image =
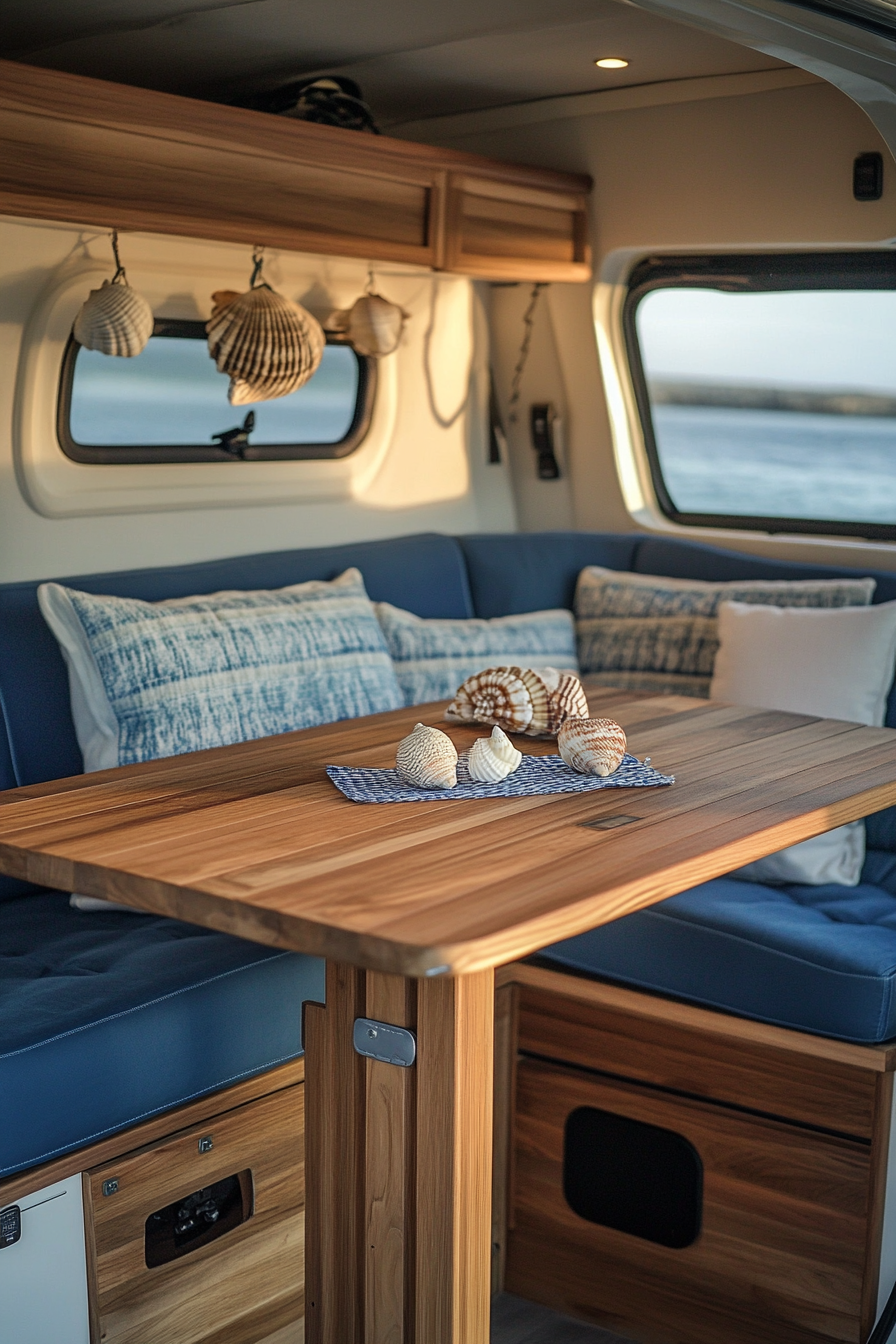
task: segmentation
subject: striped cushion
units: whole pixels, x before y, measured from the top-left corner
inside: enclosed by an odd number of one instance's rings
[[[403,699],[360,572],[351,568],[331,582],[312,581],[272,591],[233,591],[155,602],[88,594],[49,582],[39,589],[40,608],[59,642],[68,665],[73,717],[87,771],[175,755],[400,707]]]
[[[755,580],[711,582],[637,574],[592,566],[581,570],[576,588],[575,605],[579,660],[583,673],[595,674],[600,683],[626,689],[707,697],[717,648],[717,612],[720,602],[731,601],[787,607],[822,607],[868,606],[876,586],[874,578],[803,580]]]
[[[491,619],[423,619],[387,603],[376,603],[375,610],[382,628],[406,706],[452,697],[465,678],[491,665],[555,666],[577,671],[574,622],[570,611],[559,609]]]

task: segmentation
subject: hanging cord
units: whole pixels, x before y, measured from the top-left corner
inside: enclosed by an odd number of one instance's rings
[[[878,1321],[867,1340],[867,1344],[885,1344],[891,1340],[896,1324],[896,1285],[890,1294]]]
[[[265,249],[264,245],[255,245],[252,253],[253,269],[250,284],[250,288],[263,287],[270,288],[265,281],[260,278],[264,262],[264,255]]]
[[[438,287],[438,280],[433,277],[431,295],[430,320],[424,336],[423,364],[428,400],[432,414],[439,426],[447,430],[455,424],[467,407],[470,397],[473,383],[475,358],[472,350],[466,388],[462,400],[454,413],[448,418],[442,416],[436,404],[431,371],[430,348],[435,325]]]
[[[117,229],[113,229],[111,235],[111,244],[116,265],[116,270],[113,276],[111,283],[115,284],[120,280],[123,284],[127,284],[125,269],[120,259],[118,243],[118,233]]]
[[[508,422],[514,424],[518,422],[517,409],[521,393],[521,380],[528,358],[534,327],[534,318],[541,292],[546,286],[546,282],[538,282],[533,285],[528,305],[523,316],[524,332],[512,378],[510,395],[508,403]]]

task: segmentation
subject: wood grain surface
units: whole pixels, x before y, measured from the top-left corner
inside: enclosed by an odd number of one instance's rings
[[[644,1341],[683,1344],[857,1344],[861,1334],[868,1209],[873,1184],[870,1145],[688,1098],[534,1060],[519,1063],[514,1220],[508,1243],[506,1287],[512,1291]],[[562,1176],[564,1127],[568,1114],[579,1106],[594,1107],[676,1132],[693,1144],[703,1161],[703,1227],[695,1243],[683,1249],[673,1249],[587,1221],[575,1214],[564,1198]]]
[[[416,263],[444,270],[457,208],[448,209],[446,183],[449,172],[462,173],[475,189],[497,192],[503,187],[540,194],[542,215],[515,225],[512,216],[499,225],[505,255],[495,255],[495,277],[584,280],[591,274],[584,233],[590,179],[351,131],[5,61],[0,63],[0,211],[12,215],[274,246],[296,250]],[[466,270],[462,245],[450,244],[452,270]],[[470,273],[482,273],[482,258],[477,259]]]
[[[418,719],[440,725],[442,705],[418,707],[196,754],[24,788],[0,795],[0,871],[46,885],[113,899],[276,946],[296,949],[390,973],[470,972],[513,960],[791,844],[896,802],[896,732],[797,715],[595,689],[591,706],[624,724],[631,750],[677,778],[672,787],[519,798],[362,805],[345,800],[324,774],[327,763],[383,766],[392,763],[396,745]],[[444,725],[460,749],[468,747],[480,730]],[[623,814],[637,818],[631,824],[604,830],[582,824]],[[555,744],[522,739],[525,752],[551,753]]]

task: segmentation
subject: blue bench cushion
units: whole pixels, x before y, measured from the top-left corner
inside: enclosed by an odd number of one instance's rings
[[[547,948],[539,955],[551,964],[770,1023],[855,1042],[875,1043],[896,1037],[896,854],[869,852],[859,887],[793,885],[775,888],[728,878],[718,878],[646,909]]]
[[[4,1103],[0,1130],[0,1176],[31,1167],[190,1100],[280,1064],[301,1053],[301,1002],[324,999],[324,963],[316,958],[287,953],[169,919],[112,912],[85,915],[70,909],[66,893],[43,892],[0,904],[0,1094]]]

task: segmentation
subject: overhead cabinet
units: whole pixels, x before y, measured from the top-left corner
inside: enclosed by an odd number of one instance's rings
[[[589,178],[497,162],[475,156],[22,65],[0,61],[0,212],[12,215],[273,246],[293,250],[415,263],[436,269],[499,279],[584,281],[591,273],[586,227]]]

